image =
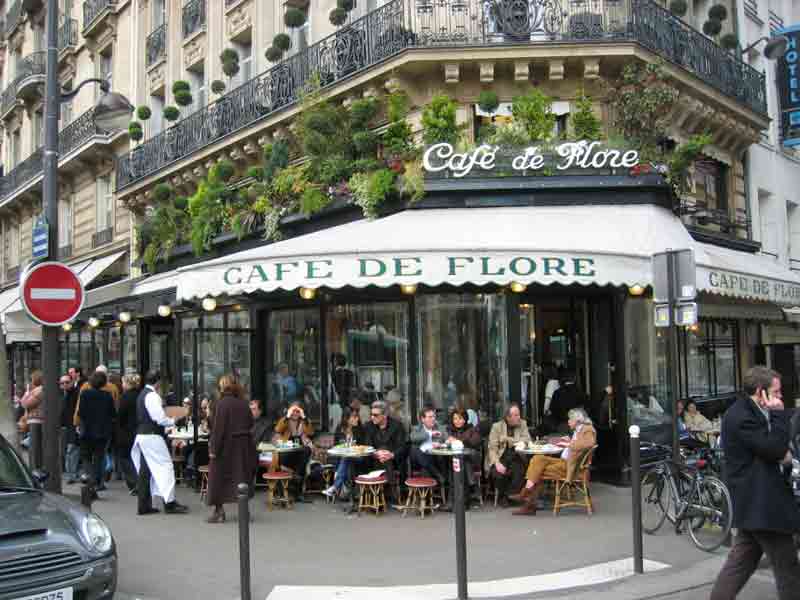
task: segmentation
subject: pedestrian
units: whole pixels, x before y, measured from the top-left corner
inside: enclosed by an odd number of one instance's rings
[[[33,448],[34,438],[31,432],[31,425],[37,424],[42,425],[44,420],[43,401],[43,380],[42,371],[35,370],[31,373],[30,382],[27,386],[25,393],[20,400],[20,405],[25,411],[23,418],[23,423],[26,435],[22,441],[22,446],[29,450],[31,458],[36,456],[43,457],[43,440],[41,435],[35,440],[39,448]],[[34,465],[36,469],[41,465]]]
[[[141,392],[141,378],[138,374],[125,375],[122,381],[122,394],[120,398],[116,424],[115,437],[116,453],[124,480],[131,495],[136,495],[137,479],[137,474],[130,457],[132,447],[137,428],[137,414],[136,409],[138,396]]]
[[[721,436],[725,459],[725,473],[733,504],[733,527],[738,530],[733,546],[712,589],[710,600],[733,600],[755,571],[763,554],[767,554],[774,572],[779,600],[797,599],[800,588],[800,569],[792,534],[800,530],[800,515],[791,490],[782,473],[781,465],[792,458],[789,452],[790,424],[782,399],[780,374],[763,366],[755,366],[748,371],[743,380],[744,392],[728,410],[722,421]]]
[[[97,491],[105,490],[105,454],[112,437],[114,421],[116,414],[112,395],[104,389],[107,383],[106,374],[100,371],[95,371],[89,379],[90,387],[81,391],[81,401],[78,410],[78,414],[81,430],[80,445],[84,471],[89,473],[94,477],[95,487]]]
[[[80,448],[76,429],[73,420],[77,399],[77,391],[70,376],[66,374],[60,378],[60,387],[62,394],[62,414],[61,418],[64,462],[64,471],[67,478],[67,484],[73,484],[77,482],[80,459]]]
[[[235,502],[237,498],[237,486],[241,483],[251,483],[257,462],[255,448],[252,435],[253,417],[242,388],[232,375],[223,375],[219,381],[219,399],[217,403],[214,424],[209,441],[209,466],[207,504],[213,508],[213,512],[207,519],[208,523],[225,522],[224,504]]]
[[[175,474],[171,456],[165,440],[167,427],[174,427],[174,420],[164,414],[163,401],[159,393],[161,377],[159,371],[151,370],[145,375],[145,386],[137,398],[137,432],[131,452],[131,458],[138,473],[137,490],[139,515],[146,515],[160,512],[152,505],[152,497],[160,496],[164,503],[164,512],[170,514],[179,514],[188,512],[188,508],[175,500]]]

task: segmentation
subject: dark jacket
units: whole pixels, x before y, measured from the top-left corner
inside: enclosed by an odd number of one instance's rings
[[[254,422],[252,430],[253,441],[256,447],[261,443],[268,443],[271,441],[273,430],[273,425],[271,420],[265,415],[263,415]]]
[[[583,406],[585,402],[585,397],[575,383],[568,382],[563,385],[554,393],[550,406],[550,412],[554,419],[559,423],[566,422],[569,410]]]
[[[458,429],[451,425],[448,429],[449,435],[461,441],[467,449],[479,450],[481,446],[481,437],[479,431],[470,424],[466,423],[462,428]]]
[[[132,447],[137,428],[137,399],[141,390],[139,389],[130,389],[123,392],[120,398],[119,409],[117,416],[117,429],[115,439],[117,447],[128,450]]]
[[[365,444],[366,440],[366,434],[364,428],[361,426],[356,426],[353,430],[353,437],[357,445]],[[340,424],[337,428],[334,435],[334,443],[337,444],[343,443],[346,441],[344,432]]]
[[[70,387],[70,389],[62,393],[63,404],[62,407],[61,423],[62,427],[69,429],[74,429],[73,418],[76,406],[78,393],[76,389]]]
[[[82,435],[83,439],[98,441],[111,439],[113,431],[113,424],[116,412],[112,395],[107,391],[90,388],[82,392],[78,415],[80,419]]]
[[[222,397],[215,405],[214,423],[209,442],[209,454],[215,457],[210,460],[207,501],[210,506],[233,502],[237,499],[237,487],[239,483],[250,483],[257,465],[257,458],[252,436],[253,418],[246,400],[230,395]]]
[[[387,416],[387,425],[385,429],[382,429],[371,422],[364,426],[365,440],[367,444],[378,450],[384,449],[396,454],[405,447],[407,439],[406,433],[401,423],[395,419]]]
[[[788,532],[800,531],[800,515],[790,488],[782,474],[780,464],[789,447],[789,421],[787,411],[770,411],[768,428],[767,420],[751,398],[743,395],[727,410],[722,422],[721,436],[725,457],[725,468],[726,478],[733,502],[733,527],[745,530]]]

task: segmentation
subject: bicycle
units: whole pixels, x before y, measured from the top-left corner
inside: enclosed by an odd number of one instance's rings
[[[722,545],[729,536],[732,523],[732,502],[726,485],[717,477],[703,473],[708,465],[704,459],[688,459],[686,463],[675,463],[670,459],[663,459],[654,463],[643,476],[641,480],[642,528],[648,534],[655,534],[667,519],[674,525],[676,534],[681,534],[685,526],[694,544],[702,550],[710,552]],[[667,452],[668,447],[654,446]]]

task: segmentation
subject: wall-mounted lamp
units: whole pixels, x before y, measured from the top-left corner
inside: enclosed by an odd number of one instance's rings
[[[96,317],[93,316],[88,319],[88,325],[92,328],[97,328],[100,324],[100,320]]]
[[[633,296],[639,296],[643,295],[645,291],[645,287],[641,285],[637,284],[630,286],[628,289],[630,295]]]
[[[417,284],[401,284],[400,289],[401,293],[405,295],[414,295],[417,290]]]
[[[132,316],[131,312],[127,311],[123,311],[119,313],[119,321],[124,324],[131,322]]]
[[[515,293],[522,293],[527,289],[527,285],[524,284],[519,282],[511,282],[509,286],[510,290]]]
[[[62,326],[63,331],[68,332],[70,332],[72,329],[73,328],[72,323],[66,322],[68,323],[64,323]]]
[[[786,53],[789,43],[789,39],[783,35],[777,35],[779,36],[769,37],[765,36],[760,38],[742,50],[742,56],[747,54],[757,45],[763,41],[767,42],[764,48],[763,55],[769,60],[776,60]]]
[[[166,304],[162,304],[158,306],[157,311],[158,315],[165,318],[170,316],[172,313],[172,309],[170,305]]]
[[[217,306],[217,302],[215,298],[211,297],[207,297],[202,300],[202,307],[205,311],[209,312],[213,312]]]
[[[299,290],[299,294],[302,299],[307,300],[313,300],[316,295],[316,289],[312,288],[302,287]]]

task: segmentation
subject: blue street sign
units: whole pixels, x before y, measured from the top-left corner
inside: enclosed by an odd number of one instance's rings
[[[49,234],[49,225],[45,218],[38,218],[34,225],[32,235],[32,259],[41,259],[48,258]]]

